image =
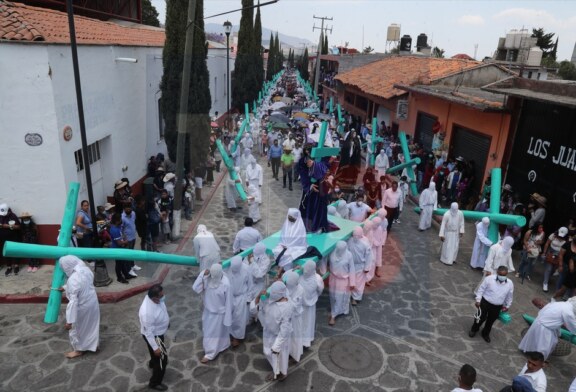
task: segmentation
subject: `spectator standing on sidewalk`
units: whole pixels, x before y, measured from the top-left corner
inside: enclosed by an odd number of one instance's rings
[[[36,225],[32,219],[32,215],[27,212],[23,212],[20,217],[21,223],[21,238],[23,243],[32,244],[38,244],[38,235]],[[34,258],[30,258],[28,267],[27,272],[35,272],[39,269],[40,265],[39,259]]]

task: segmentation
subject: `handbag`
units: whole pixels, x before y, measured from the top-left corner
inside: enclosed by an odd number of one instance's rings
[[[149,212],[149,220],[151,224],[159,224],[161,219],[160,214],[157,208],[152,208]]]
[[[559,264],[559,257],[552,252],[548,252],[546,256],[546,262],[555,266],[558,266]]]

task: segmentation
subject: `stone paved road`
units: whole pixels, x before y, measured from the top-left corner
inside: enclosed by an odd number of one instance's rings
[[[251,326],[244,344],[234,351],[228,350],[207,366],[198,363],[202,356],[200,300],[190,289],[197,272],[197,268],[173,267],[164,284],[172,326],[168,333],[170,361],[165,380],[171,391],[422,391],[431,392],[451,390],[456,384],[458,370],[463,363],[471,363],[478,371],[478,387],[486,391],[497,391],[520,370],[525,360],[516,348],[525,324],[521,318],[522,312],[537,313],[529,300],[542,294],[537,283],[516,284],[515,302],[511,310],[513,322],[505,326],[497,322],[489,345],[478,337],[471,339],[466,336],[474,313],[472,291],[481,275],[467,266],[473,240],[472,226],[468,225],[457,264],[451,267],[440,264],[437,256],[440,244],[437,235],[438,226],[422,234],[416,230],[417,216],[405,210],[401,218],[402,223],[394,226],[385,250],[385,275],[366,294],[364,301],[333,327],[327,326],[329,301],[325,292],[319,300],[317,312],[317,337],[311,349],[306,351],[300,363],[291,367],[288,379],[281,383],[264,382],[269,367],[262,353],[260,332]],[[0,391],[145,391],[150,373],[146,366],[147,352],[139,332],[137,313],[143,294],[119,303],[101,305],[101,352],[68,361],[61,354],[70,347],[63,323],[48,325],[42,322],[44,305],[0,305]],[[300,190],[299,184],[292,193],[281,188],[283,184],[272,179],[267,168],[262,210],[265,219],[257,226],[267,235],[279,229],[288,206],[297,206]],[[224,206],[222,189],[218,189],[201,221],[216,234],[226,256],[231,255],[231,242],[244,217],[243,213],[230,213]],[[573,366],[575,356],[553,357],[547,370],[549,391],[566,391],[576,372]],[[533,281],[540,282],[543,265],[538,265]],[[191,242],[184,246],[183,253],[191,254]]]

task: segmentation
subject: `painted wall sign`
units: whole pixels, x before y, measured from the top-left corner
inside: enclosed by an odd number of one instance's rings
[[[30,146],[39,146],[43,143],[43,139],[41,135],[37,133],[27,133],[25,136],[25,143]]]
[[[552,142],[538,138],[530,137],[530,139],[527,151],[528,154],[545,160],[547,159],[551,159],[552,163],[566,168],[570,170],[576,171],[576,148],[569,147],[561,144],[558,148],[554,148]]]
[[[73,133],[72,128],[68,125],[64,127],[63,132],[63,137],[65,141],[69,141],[72,139]]]
[[[396,120],[407,120],[408,118],[408,101],[406,100],[398,100],[397,105]]]

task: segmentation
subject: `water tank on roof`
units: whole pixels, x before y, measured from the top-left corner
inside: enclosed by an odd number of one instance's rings
[[[410,52],[412,48],[412,37],[411,39],[410,35],[404,35],[400,40],[400,46],[399,48],[400,52]]]
[[[511,29],[506,35],[504,46],[507,49],[514,49],[515,47],[515,41],[517,33],[517,30],[515,29]]]
[[[531,35],[528,31],[527,29],[521,29],[516,34],[514,42],[515,48],[522,48],[520,47],[524,45],[523,44]]]
[[[528,66],[540,66],[542,58],[543,52],[539,47],[532,47],[529,52],[528,57],[526,64]]]
[[[422,33],[418,35],[417,40],[417,44],[416,46],[418,51],[419,51],[424,48],[425,48],[428,46],[427,41],[427,35],[423,33]]]
[[[395,42],[399,41],[400,37],[400,25],[396,24],[390,24],[392,25],[388,26],[387,33],[387,41]]]

